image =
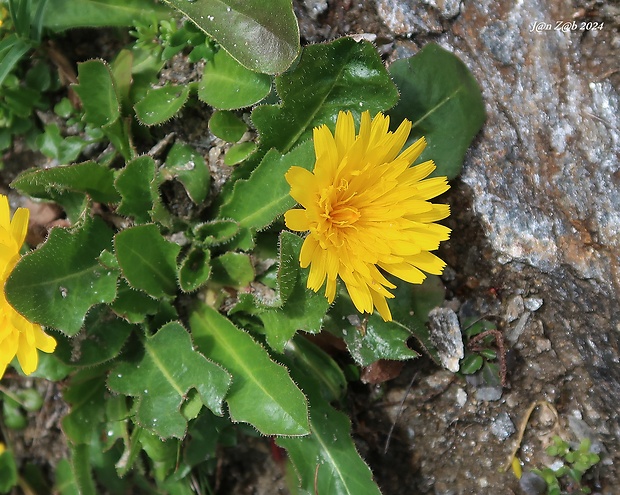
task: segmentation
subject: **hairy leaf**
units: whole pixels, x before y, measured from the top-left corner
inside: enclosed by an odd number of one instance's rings
[[[189,334],[179,323],[171,322],[162,327],[154,336],[147,338],[144,344],[145,354],[139,363],[122,363],[113,369],[108,380],[108,387],[117,392],[137,397],[136,418],[139,424],[163,438],[173,437],[184,438],[188,423],[181,413],[180,409],[190,389],[196,389],[204,405],[216,414],[222,415],[221,403],[230,385],[230,377],[226,372],[193,349]]]
[[[308,141],[283,156],[274,150],[269,152],[247,180],[240,180],[236,183],[229,201],[222,206],[218,214],[219,218],[236,220],[241,230],[241,239],[238,241],[241,248],[250,249],[253,245],[252,233],[269,225],[280,215],[295,205],[295,201],[290,195],[290,187],[284,178],[285,174],[293,165],[311,169],[314,162],[314,154],[312,144]],[[254,192],[261,191],[260,195]]]
[[[44,169],[32,169],[21,174],[11,183],[12,187],[30,196],[42,199],[56,200],[58,193],[67,191],[87,194],[95,201],[106,203],[119,201],[120,197],[114,186],[114,174],[112,170],[105,166],[92,161]]]
[[[346,415],[334,409],[322,395],[321,382],[315,378],[317,371],[317,363],[309,360],[299,347],[289,346],[285,361],[288,365],[295,380],[299,382],[308,395],[311,413],[310,418],[311,434],[305,437],[295,438],[277,438],[277,444],[286,449],[298,475],[301,488],[309,493],[324,493],[332,495],[380,495],[380,491],[373,479],[371,471],[359,455],[351,437],[351,424]]]
[[[225,317],[209,306],[202,305],[190,315],[190,325],[196,346],[206,356],[221,365],[231,373],[233,382],[226,400],[231,418],[234,422],[248,422],[264,435],[304,435],[309,433],[307,404],[305,397],[289,376],[286,368],[273,362],[266,351],[246,333],[238,329]]]
[[[209,129],[214,135],[225,141],[232,142],[236,142],[240,140],[248,128],[244,122],[232,112],[223,110],[215,111],[209,121]]]
[[[150,156],[141,156],[128,163],[125,168],[121,171],[115,181],[115,185],[122,198],[122,200],[118,208],[118,213],[129,216],[133,216],[137,222],[142,223],[149,222],[155,206],[159,201],[158,188],[158,182],[156,179],[156,169],[154,161]]]
[[[36,250],[23,257],[14,269],[5,286],[7,298],[11,305],[30,320],[48,326],[59,329],[68,335],[75,335],[82,326],[87,311],[95,304],[111,302],[115,297],[118,271],[104,267],[97,261],[102,250],[111,248],[112,232],[99,217],[85,219],[84,224],[71,230],[59,228],[52,229],[46,242]]]
[[[184,187],[192,201],[196,204],[200,204],[204,202],[209,192],[210,180],[210,173],[209,168],[204,159],[195,149],[188,145],[177,142],[173,145],[168,153],[164,167],[162,172],[166,178],[171,177],[175,177]]]
[[[144,124],[149,126],[161,124],[171,119],[178,113],[188,100],[190,91],[190,86],[183,86],[165,85],[167,86],[148,90],[145,95],[134,107],[136,113],[136,117]]]
[[[257,72],[272,74],[282,72],[288,68],[297,56],[299,49],[299,30],[290,0],[206,0],[165,0],[185,15],[219,43],[237,60],[246,67]]]
[[[351,110],[358,117],[362,111],[368,110],[373,114],[391,107],[398,101],[398,93],[374,46],[367,41],[357,42],[346,36],[330,43],[311,45],[305,48],[298,64],[294,69],[276,77],[276,89],[282,101],[281,105],[264,105],[256,107],[252,113],[252,120],[260,133],[260,147],[266,151],[273,147],[284,153],[290,150],[297,143],[309,137],[313,127],[323,124],[334,126],[339,111]]]
[[[460,172],[466,150],[486,119],[484,104],[479,86],[465,65],[458,57],[435,44],[428,44],[413,57],[396,61],[388,68],[401,94],[400,103],[389,113],[392,118],[392,125],[396,128],[405,117],[413,123],[410,139],[410,143],[422,136],[426,138],[428,145],[420,157],[422,161],[431,159],[435,161],[437,168],[433,175],[446,175],[450,178],[456,177]]]
[[[248,285],[254,280],[255,272],[250,258],[246,253],[226,252],[212,260],[212,280],[217,283],[227,286],[236,287],[244,287]]]
[[[123,274],[133,288],[144,291],[153,297],[158,298],[167,295],[171,296],[175,294],[177,289],[176,274],[176,258],[180,250],[180,246],[163,238],[157,226],[152,224],[147,224],[126,229],[116,234],[114,241],[115,251]]]
[[[226,51],[221,50],[205,65],[204,73],[199,86],[198,97],[203,101],[217,109],[228,110],[236,109],[250,106],[260,101],[271,91],[271,77],[265,74],[260,74],[246,68],[229,55]]]

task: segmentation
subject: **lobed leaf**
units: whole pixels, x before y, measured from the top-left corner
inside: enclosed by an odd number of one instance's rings
[[[206,283],[209,278],[211,273],[210,256],[211,252],[207,249],[196,248],[191,248],[180,264],[178,278],[181,289],[185,292],[191,292],[196,290]]]
[[[389,68],[391,74],[401,94],[401,98],[397,106],[388,113],[392,118],[392,126],[397,127],[404,118],[414,123],[408,144],[424,135],[428,144],[420,157],[421,161],[433,159],[438,166],[433,175],[446,175],[450,178],[456,177],[460,172],[466,150],[486,119],[484,104],[479,86],[465,65],[458,57],[435,44],[430,43],[412,57],[395,61]]]
[[[222,369],[194,350],[189,334],[178,322],[170,322],[164,326],[153,336],[147,338],[144,344],[145,353],[139,363],[122,363],[113,369],[108,380],[108,386],[116,392],[137,397],[136,409],[136,422],[163,438],[175,437],[180,439],[184,437],[187,427],[187,421],[179,411],[190,389],[196,389],[203,404],[216,414],[222,415],[221,403],[230,385],[230,376]]]
[[[120,118],[120,110],[119,99],[115,89],[111,72],[107,64],[101,60],[91,60],[78,64],[78,76],[79,84],[75,85],[74,89],[80,97],[85,114],[86,121],[96,127],[102,127],[115,121]]]
[[[300,48],[298,24],[290,0],[216,0],[197,0],[193,1],[181,0],[164,0],[180,11],[214,39],[239,62],[250,70],[270,74],[280,73],[287,69],[296,58]]]
[[[160,303],[146,294],[145,292],[135,290],[129,286],[125,280],[121,278],[119,281],[116,299],[112,302],[111,307],[115,314],[123,318],[130,323],[139,323],[144,322],[147,316],[156,314],[160,307]]]
[[[358,116],[367,109],[373,114],[391,107],[398,101],[398,93],[374,46],[366,41],[356,42],[351,38],[345,37],[326,44],[311,45],[305,48],[296,67],[276,78],[276,89],[282,101],[281,105],[264,105],[256,107],[252,113],[252,120],[259,132],[261,149],[266,151],[273,147],[283,153],[293,148],[296,143],[309,138],[313,127],[324,124],[334,127],[338,112],[349,110]]]
[[[106,166],[93,161],[88,161],[81,163],[44,169],[32,169],[21,174],[11,183],[11,187],[29,196],[42,199],[55,200],[59,193],[66,192],[82,193],[87,194],[95,201],[106,203],[119,201],[120,197],[114,186],[114,172]]]
[[[220,208],[218,217],[235,220],[241,230],[241,237],[238,241],[241,248],[248,249],[253,246],[253,233],[269,225],[280,215],[295,205],[295,201],[290,195],[290,187],[285,178],[285,173],[294,165],[310,169],[314,162],[314,151],[311,143],[307,141],[284,156],[274,150],[269,151],[258,166],[247,180],[239,180],[235,185],[229,201]],[[255,193],[260,190],[260,194]]]
[[[161,234],[157,226],[153,224],[147,224],[126,229],[117,233],[114,239],[114,247],[123,275],[134,289],[143,290],[152,297],[159,298],[167,295],[172,296],[177,292],[176,271],[176,258],[180,250],[180,246],[173,242],[167,241]]]
[[[271,77],[266,74],[260,74],[246,68],[229,55],[225,50],[219,50],[205,66],[203,75],[198,90],[198,97],[216,109],[227,110],[239,109],[253,105],[267,96],[271,89]]]
[[[190,325],[195,344],[203,354],[228,370],[234,379],[226,400],[231,419],[236,422],[248,422],[264,435],[305,435],[309,433],[308,416],[306,398],[292,380],[284,367],[272,361],[267,352],[246,333],[238,329],[225,317],[209,306],[201,305],[190,316]]]
[[[88,217],[82,225],[71,230],[59,228],[53,228],[44,244],[36,250],[23,257],[14,269],[5,286],[6,298],[12,306],[30,320],[62,331],[70,336],[75,335],[81,328],[87,311],[95,304],[111,302],[115,298],[118,270],[103,267],[97,260],[103,250],[111,248],[112,232],[99,217]]]
[[[380,495],[380,491],[373,479],[371,471],[359,455],[351,437],[351,423],[346,415],[334,409],[322,395],[321,382],[315,376],[322,371],[317,368],[318,363],[308,359],[303,349],[296,346],[289,346],[284,361],[288,364],[294,378],[301,384],[308,397],[310,405],[310,418],[311,434],[305,437],[295,438],[276,438],[277,444],[286,449],[298,475],[301,488],[309,493],[337,495]]]

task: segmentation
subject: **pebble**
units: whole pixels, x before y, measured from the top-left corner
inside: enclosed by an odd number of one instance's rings
[[[500,400],[502,395],[502,388],[498,387],[484,386],[476,389],[476,400],[479,402],[485,401],[492,402]]]
[[[458,372],[459,368],[459,362],[464,356],[464,349],[461,330],[458,318],[455,312],[449,308],[438,307],[429,312],[428,319],[430,334],[430,340],[435,346],[442,365],[449,370],[453,372]]]
[[[544,495],[547,491],[547,484],[542,477],[532,472],[528,471],[522,474],[522,476],[519,481],[519,485],[521,489],[525,495]]]
[[[505,315],[505,320],[509,323],[519,318],[523,314],[524,310],[524,301],[521,295],[516,295],[508,300]]]
[[[524,303],[525,309],[526,309],[531,312],[537,311],[543,304],[543,300],[542,298],[534,297],[529,297],[525,299],[524,298]]]
[[[497,416],[493,421],[491,427],[491,431],[498,439],[503,440],[508,438],[515,433],[516,429],[514,424],[506,412],[501,412]]]
[[[468,396],[464,389],[460,388],[459,387],[456,391],[456,403],[458,407],[462,407],[466,404]]]

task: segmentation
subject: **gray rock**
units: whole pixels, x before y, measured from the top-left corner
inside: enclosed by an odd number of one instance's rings
[[[464,356],[464,348],[460,326],[458,318],[456,314],[452,309],[439,307],[431,310],[428,316],[428,321],[430,333],[430,339],[435,346],[441,362],[444,367],[453,372],[459,371],[459,362]]]
[[[523,473],[523,474],[519,481],[519,486],[523,491],[525,495],[544,495],[547,491],[547,485],[543,478],[532,472],[528,471]]]
[[[515,426],[510,417],[506,412],[500,412],[497,416],[493,421],[491,427],[491,431],[495,436],[501,440],[504,440],[508,438],[516,432]]]
[[[494,402],[500,400],[502,396],[502,388],[498,386],[484,386],[476,389],[476,400],[479,402]]]

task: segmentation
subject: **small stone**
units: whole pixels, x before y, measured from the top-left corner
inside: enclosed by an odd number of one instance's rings
[[[466,404],[468,396],[464,389],[460,388],[459,387],[456,391],[456,403],[458,407],[462,407]]]
[[[547,484],[542,477],[532,472],[528,471],[522,474],[522,476],[519,481],[519,485],[524,494],[529,495],[544,495],[547,491]]]
[[[525,309],[526,309],[531,312],[537,311],[543,304],[543,300],[542,298],[534,297],[529,297],[525,299],[524,298],[524,303]]]
[[[536,349],[538,353],[546,352],[550,351],[552,347],[551,342],[549,339],[543,338],[537,338],[536,341]]]
[[[505,440],[515,433],[516,430],[514,424],[506,412],[501,412],[493,421],[491,427],[491,431],[495,436],[501,440]]]
[[[481,387],[476,390],[476,401],[481,402],[485,401],[488,402],[492,402],[500,400],[502,393],[502,388],[498,387],[484,386],[486,387]]]
[[[459,362],[464,356],[464,349],[461,331],[459,321],[457,315],[452,309],[439,307],[431,310],[428,316],[429,320],[430,339],[437,349],[438,354],[441,362],[444,367],[453,372],[459,371]]]
[[[505,315],[505,319],[507,322],[511,322],[519,318],[523,314],[524,310],[524,301],[521,295],[514,295],[508,302],[506,309]]]

